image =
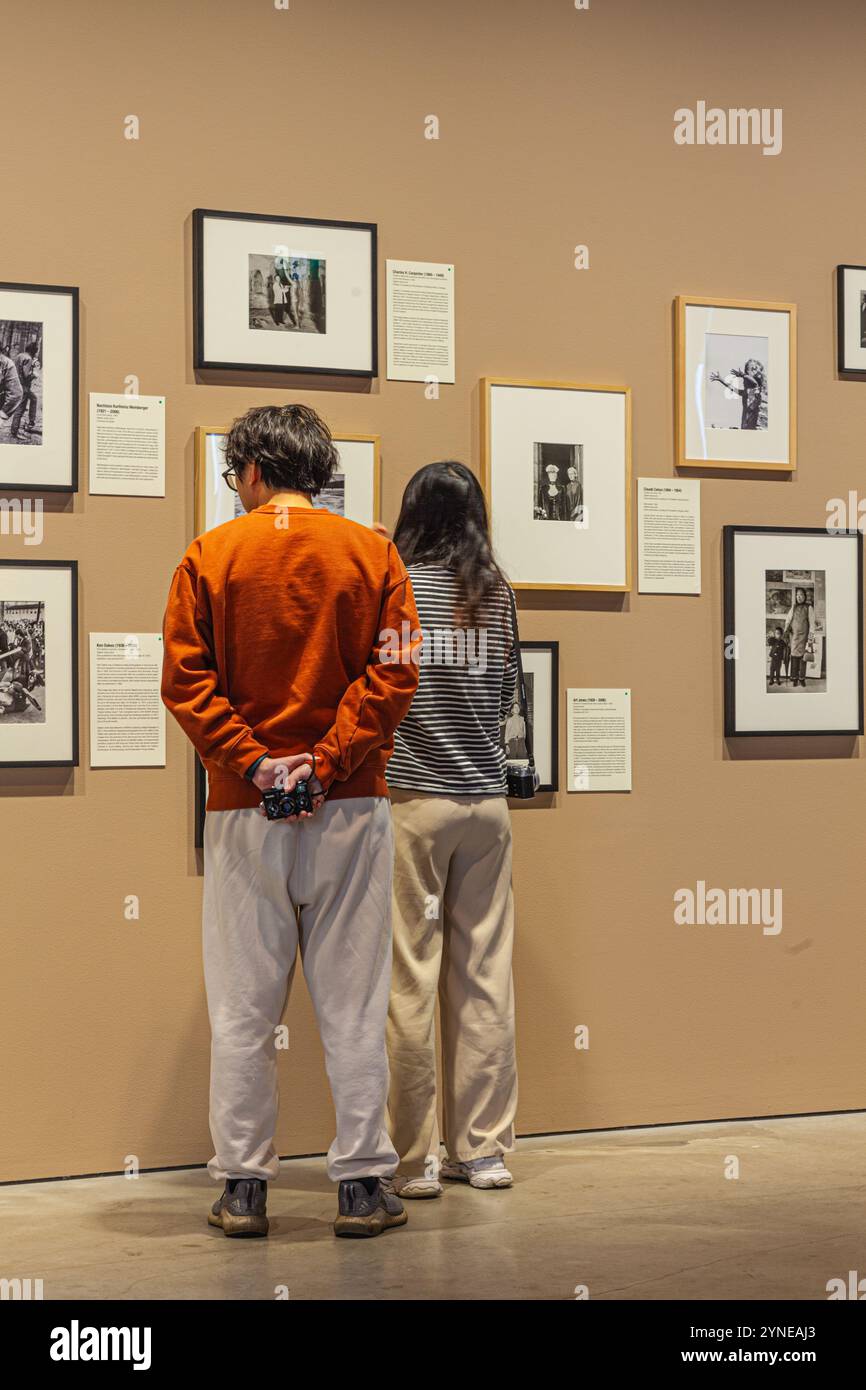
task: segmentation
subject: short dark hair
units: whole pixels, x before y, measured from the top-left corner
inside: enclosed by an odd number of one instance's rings
[[[247,463],[254,462],[259,466],[264,484],[276,490],[296,491],[315,496],[328,484],[338,464],[338,454],[328,427],[313,408],[299,404],[254,407],[233,423],[225,439],[226,464],[240,474]]]

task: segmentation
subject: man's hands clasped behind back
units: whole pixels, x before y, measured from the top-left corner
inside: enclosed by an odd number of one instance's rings
[[[298,754],[275,759],[267,757],[260,762],[252,778],[254,785],[262,792],[275,788],[287,792],[293,791],[299,782],[306,780],[313,810],[282,818],[287,823],[293,823],[303,819],[310,819],[325,802],[325,793],[318,778],[313,775],[314,758],[312,754]],[[266,815],[263,806],[260,813]]]

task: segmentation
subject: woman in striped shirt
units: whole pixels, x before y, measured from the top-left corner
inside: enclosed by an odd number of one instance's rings
[[[394,915],[394,969],[388,1027],[391,1078],[389,1113],[392,1137],[401,1160],[394,1187],[404,1197],[440,1196],[440,1176],[488,1189],[512,1185],[503,1157],[514,1145],[513,1124],[517,1094],[511,966],[513,931],[510,822],[506,794],[506,767],[499,729],[514,700],[517,673],[510,591],[492,553],[484,496],[474,475],[461,463],[442,461],[419,470],[407,486],[393,539],[410,574],[423,634],[419,685],[409,712],[397,730],[387,776],[392,799],[395,842]],[[445,1158],[440,1165],[436,1096],[435,1007],[438,992],[440,1003]]]

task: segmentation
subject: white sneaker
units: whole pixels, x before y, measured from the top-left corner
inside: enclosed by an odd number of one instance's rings
[[[443,1188],[441,1183],[435,1179],[424,1177],[409,1177],[395,1174],[391,1181],[392,1189],[399,1197],[409,1199],[427,1199],[439,1197],[443,1194]]]
[[[468,1182],[473,1187],[483,1189],[502,1188],[511,1187],[513,1180],[511,1173],[505,1166],[500,1155],[494,1155],[464,1162],[444,1158],[440,1168],[440,1176],[456,1181]]]

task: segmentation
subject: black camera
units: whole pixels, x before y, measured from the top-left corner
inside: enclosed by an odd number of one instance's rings
[[[507,769],[507,794],[509,798],[522,799],[530,799],[535,796],[536,786],[536,776],[534,767],[508,764]]]
[[[262,802],[268,820],[286,819],[313,810],[313,805],[307,781],[301,779],[292,790],[274,787],[262,792]]]

